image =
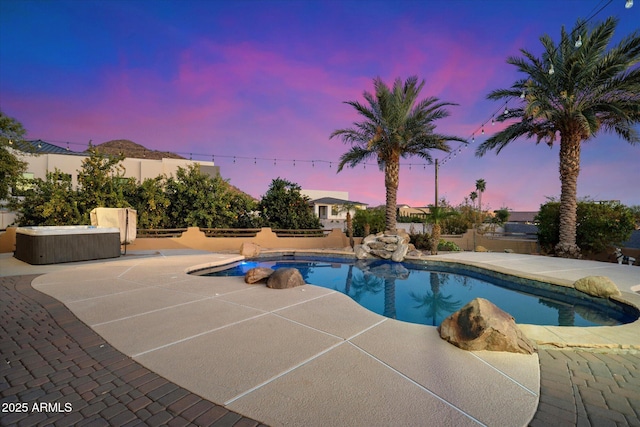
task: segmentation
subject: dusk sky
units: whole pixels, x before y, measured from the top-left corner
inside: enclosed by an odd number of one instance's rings
[[[469,145],[440,168],[439,194],[456,206],[474,190],[477,178],[487,181],[482,205],[490,209],[537,210],[548,196],[559,197],[558,148],[524,139],[511,144],[500,153],[475,158],[475,147],[498,128],[490,125],[492,115],[504,109],[504,104],[485,99],[490,90],[508,87],[521,76],[505,59],[525,48],[539,55],[542,50],[539,37],[547,33],[557,42],[563,25],[570,31],[579,18],[601,21],[612,15],[619,18],[615,42],[640,28],[640,2],[626,10],[624,0],[581,0],[257,1],[153,0],[49,1],[0,0],[0,110],[24,124],[29,139],[40,139],[78,151],[114,139],[128,139],[154,150],[172,151],[195,160],[214,160],[231,184],[259,199],[278,176],[298,184],[304,189],[348,191],[351,200],[380,206],[385,200],[384,177],[375,162],[336,173],[339,156],[349,148],[340,139],[328,139],[333,130],[350,127],[358,117],[344,101],[363,100],[362,92],[373,91],[372,79],[378,76],[388,83],[414,75],[426,81],[421,98],[432,96],[460,105],[450,107],[451,116],[438,122],[436,131],[469,139]],[[640,145],[633,146],[611,134],[603,133],[583,144],[578,194],[600,200],[619,200],[626,205],[640,205]],[[423,206],[434,202],[434,167],[417,158],[402,159],[398,203]],[[447,153],[434,152],[434,156],[443,161]]]

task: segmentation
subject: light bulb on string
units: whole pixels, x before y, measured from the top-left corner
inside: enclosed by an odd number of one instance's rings
[[[254,158],[254,165],[257,164],[257,158]]]
[[[509,111],[507,107],[505,105],[504,115],[508,115],[509,113]]]
[[[580,48],[582,45],[581,35],[580,34],[577,40],[576,39],[575,46],[576,48]]]
[[[524,90],[523,90],[520,96],[521,99],[524,99],[526,95]]]
[[[482,125],[481,134],[484,135],[485,133],[484,128]]]
[[[551,63],[550,67],[548,71],[549,76],[550,75],[553,75],[555,72],[553,64]]]
[[[634,1],[632,0],[627,0],[625,4],[625,8],[628,9],[632,8],[634,3]]]
[[[491,123],[493,127],[495,125],[495,121],[493,117],[492,116]]]

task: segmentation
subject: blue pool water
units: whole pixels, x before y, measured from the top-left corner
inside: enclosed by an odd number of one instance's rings
[[[194,273],[209,276],[244,276],[249,269],[259,266],[277,268],[293,267],[298,269],[307,283],[335,290],[344,293],[369,310],[385,316],[403,321],[434,326],[475,298],[485,298],[513,316],[518,324],[581,326],[617,325],[634,321],[638,316],[630,310],[604,299],[593,298],[572,289],[558,289],[547,284],[510,277],[510,281],[485,270],[447,266],[443,263],[439,265],[423,265],[377,260],[360,260],[296,257],[252,260]]]

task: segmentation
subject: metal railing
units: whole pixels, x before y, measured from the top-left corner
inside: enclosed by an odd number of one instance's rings
[[[188,228],[179,228],[175,229],[137,229],[136,232],[137,237],[144,238],[164,238],[181,237],[182,233],[186,232]]]
[[[314,229],[271,229],[278,237],[324,237],[329,234],[332,230]]]
[[[236,237],[240,238],[255,237],[262,229],[258,228],[234,229],[228,228],[200,228],[199,230],[204,233],[206,237]]]

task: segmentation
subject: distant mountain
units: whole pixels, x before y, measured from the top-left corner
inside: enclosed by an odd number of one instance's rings
[[[155,160],[160,160],[164,158],[184,159],[184,157],[171,152],[150,150],[145,147],[130,140],[121,139],[119,140],[113,140],[96,145],[95,148],[102,153],[113,155],[119,155],[121,154],[129,158],[143,158]]]

